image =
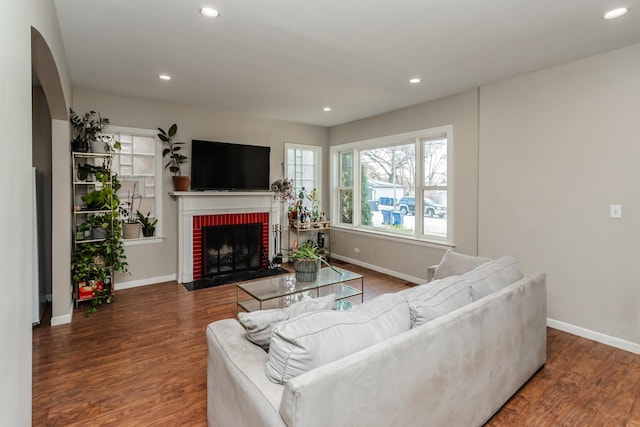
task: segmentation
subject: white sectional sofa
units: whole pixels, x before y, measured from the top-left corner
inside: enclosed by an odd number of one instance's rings
[[[266,373],[282,360],[282,345],[299,346],[298,364],[317,363],[311,353],[339,346],[341,338],[350,341],[349,330],[340,330],[334,335],[322,336],[312,345],[305,341],[310,336],[312,341],[321,333],[356,324],[356,333],[364,335],[369,321],[337,321],[328,326],[313,327],[333,316],[324,312],[303,315],[285,322],[288,326],[276,326],[271,337],[273,355],[247,340],[244,327],[235,319],[218,320],[207,327],[208,357],[208,422],[210,427],[243,426],[478,426],[488,420],[546,361],[546,275],[538,274],[523,278],[515,259],[504,257],[494,261],[471,263],[471,271],[430,282],[387,297],[395,313],[387,321],[397,323],[396,330],[386,329],[377,342],[337,359],[286,379],[283,384],[272,381]],[[413,327],[402,318],[410,313],[411,322],[423,323]],[[380,319],[377,315],[360,313],[360,317]],[[303,334],[305,339],[292,338],[286,333]],[[446,304],[455,308],[444,315]],[[371,313],[379,309],[371,305]]]

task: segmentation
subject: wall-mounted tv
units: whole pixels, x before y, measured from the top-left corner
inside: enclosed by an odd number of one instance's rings
[[[265,191],[270,189],[270,147],[247,145],[222,142],[216,142],[197,140],[192,140],[191,173],[191,188],[196,191],[215,190],[238,191],[250,191],[261,190]]]

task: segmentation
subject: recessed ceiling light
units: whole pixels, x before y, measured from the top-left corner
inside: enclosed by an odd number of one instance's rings
[[[205,16],[208,17],[218,17],[219,15],[219,11],[214,8],[210,6],[202,6],[200,9],[200,13]]]
[[[167,80],[171,80],[171,76],[164,74],[162,74],[158,76],[159,79],[169,81]]]
[[[323,108],[323,111],[325,112],[329,112],[333,109],[331,107],[327,106]]]
[[[619,8],[617,8],[609,11],[604,14],[604,18],[607,19],[613,19],[621,16],[627,13],[629,8],[623,7]]]
[[[421,79],[416,77],[417,78],[411,78],[409,81],[410,84],[417,84],[421,82]]]

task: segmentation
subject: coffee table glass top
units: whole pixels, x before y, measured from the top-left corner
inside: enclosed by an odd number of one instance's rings
[[[339,268],[335,267],[335,270],[328,267],[319,269],[317,281],[311,282],[300,282],[295,279],[295,274],[290,274],[257,281],[238,284],[238,287],[259,301],[264,301],[284,296],[301,292],[307,290],[319,288],[335,284],[346,281],[363,278],[362,275]]]

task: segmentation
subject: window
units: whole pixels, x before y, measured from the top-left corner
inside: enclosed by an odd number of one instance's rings
[[[156,236],[162,236],[162,197],[161,184],[162,180],[161,145],[156,136],[156,132],[152,130],[114,127],[110,127],[109,131],[113,136],[113,138],[121,143],[121,150],[114,153],[113,170],[118,176],[121,186],[117,194],[120,200],[120,205],[125,206],[127,202],[133,200],[132,214],[135,215],[137,210],[146,215],[150,213],[150,218],[157,218],[156,231]]]
[[[303,188],[308,193],[316,188],[318,194],[321,195],[321,177],[322,148],[317,146],[301,145],[285,143],[285,153],[286,177],[294,180],[295,193],[298,194]]]
[[[451,127],[443,127],[332,147],[334,209],[333,216],[339,219],[338,225],[428,240],[449,242],[451,234],[447,206],[449,190],[448,177]]]

